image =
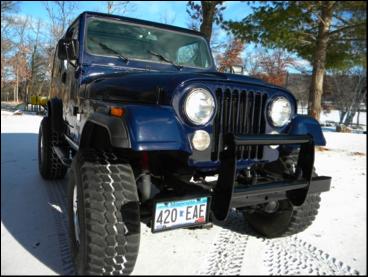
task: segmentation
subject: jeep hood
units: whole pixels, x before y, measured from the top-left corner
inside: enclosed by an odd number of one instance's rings
[[[273,88],[277,88],[258,79],[241,75],[229,74],[217,72],[151,72],[123,72],[107,74],[85,78],[83,83],[86,85],[84,93],[87,98],[99,99],[109,101],[117,101],[143,103],[152,103],[169,104],[173,93],[178,86],[182,86],[185,82],[194,81],[202,82],[204,84],[207,82],[225,82],[246,84]],[[284,89],[276,87],[279,89]]]

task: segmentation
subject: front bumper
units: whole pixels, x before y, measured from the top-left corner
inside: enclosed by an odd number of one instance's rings
[[[322,176],[318,177],[312,177],[315,151],[314,146],[313,137],[309,135],[255,135],[239,136],[231,134],[227,134],[224,138],[224,150],[220,158],[221,162],[218,180],[214,191],[213,200],[211,209],[217,220],[225,220],[231,207],[238,208],[262,203],[274,200],[289,199],[293,205],[298,206],[303,204],[308,194],[321,192],[329,190],[331,182],[331,177]],[[300,148],[294,179],[275,182],[258,184],[256,183],[246,187],[234,187],[236,175],[236,147],[243,145],[300,145]]]

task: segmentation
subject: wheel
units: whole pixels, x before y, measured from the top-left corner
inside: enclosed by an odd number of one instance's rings
[[[311,225],[314,220],[320,206],[320,193],[308,194],[304,203],[300,206],[293,206],[291,202],[288,200],[275,201],[267,203],[250,212],[245,210],[243,213],[244,217],[251,227],[261,235],[270,238],[289,236],[303,231]],[[278,169],[283,168],[287,171],[294,169],[297,161],[297,155],[292,154],[285,159],[282,159],[278,164],[274,164],[273,167]],[[313,176],[317,176],[314,168],[313,170]]]
[[[44,117],[41,122],[39,131],[38,142],[38,157],[39,171],[42,177],[49,180],[60,179],[64,177],[67,171],[67,167],[63,165],[57,155],[53,152],[52,146],[60,144],[61,138],[57,133],[51,131],[51,125],[48,117]]]
[[[74,158],[71,166],[68,190],[68,206],[69,232],[73,256],[77,274],[85,275],[110,274],[128,274],[132,272],[138,255],[140,236],[140,215],[138,194],[133,172],[130,165],[113,155],[105,152],[98,152],[89,148],[78,152]]]
[[[251,213],[245,212],[243,214],[245,219],[253,229],[263,236],[270,238],[289,236],[303,231],[311,225],[314,220],[319,208],[320,196],[319,194],[309,194],[302,206],[297,207],[292,205],[288,200],[284,200],[276,202],[276,210],[271,212],[267,205],[262,209],[258,209]]]

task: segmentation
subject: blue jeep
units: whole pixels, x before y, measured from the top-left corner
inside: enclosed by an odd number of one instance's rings
[[[85,11],[73,22],[57,45],[53,65],[50,98],[47,104],[47,115],[42,119],[39,135],[39,173],[48,180],[63,178],[69,167],[68,210],[71,242],[77,274],[128,274],[132,272],[138,254],[141,222],[149,225],[154,233],[184,227],[207,226],[214,220],[218,222],[225,220],[232,209],[240,210],[254,230],[266,237],[288,236],[302,231],[312,224],[319,207],[320,193],[329,190],[331,178],[316,175],[314,168],[314,145],[326,145],[319,123],[311,117],[297,114],[297,102],[289,91],[254,78],[217,72],[208,42],[200,33],[182,28],[130,18]]]

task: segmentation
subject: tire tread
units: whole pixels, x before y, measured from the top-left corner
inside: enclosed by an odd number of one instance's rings
[[[139,236],[140,226],[139,211],[137,190],[133,173],[131,166],[124,161],[119,159],[112,154],[90,149],[79,150],[73,162],[75,166],[79,166],[80,170],[85,205],[86,243],[86,263],[81,267],[83,271],[78,274],[106,274],[110,275],[117,271],[120,274],[128,274],[132,272],[138,255],[140,235]],[[126,213],[134,215],[124,219],[121,214],[122,209],[126,209]],[[135,226],[134,230],[128,230],[127,235],[124,231],[124,226]],[[125,205],[131,202],[137,203],[135,205]],[[122,174],[126,178],[119,178]],[[124,189],[116,189],[120,187]]]

